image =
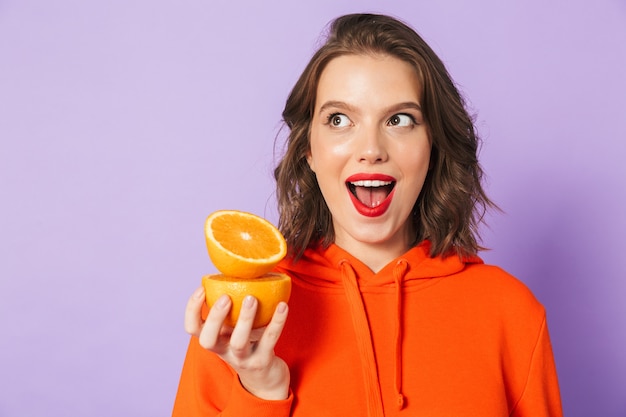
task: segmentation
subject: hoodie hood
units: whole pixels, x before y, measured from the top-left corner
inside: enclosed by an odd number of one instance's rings
[[[337,272],[341,269],[341,265],[347,262],[355,272],[360,288],[395,285],[393,270],[399,262],[406,262],[406,267],[402,279],[403,285],[410,285],[415,281],[444,277],[460,272],[469,263],[481,263],[483,262],[478,256],[463,258],[457,256],[439,257],[430,258],[429,254],[431,245],[429,241],[424,241],[388,264],[377,273],[373,272],[362,262],[341,248],[332,243],[328,248],[307,249],[298,261],[285,260],[279,264],[278,269],[286,273],[293,273],[311,284],[328,287],[337,285],[342,286],[342,279]]]
[[[405,400],[402,391],[402,357],[404,288],[430,284],[436,278],[441,278],[458,273],[464,269],[467,263],[483,263],[479,257],[461,258],[457,256],[439,257],[430,258],[430,242],[425,241],[391,262],[378,272],[373,272],[362,262],[333,243],[327,248],[307,249],[299,261],[285,260],[278,265],[277,269],[309,284],[321,287],[336,287],[343,288],[354,328],[355,341],[357,345],[362,365],[363,379],[369,417],[384,417],[384,411],[376,358],[372,342],[371,330],[363,299],[363,293],[372,288],[388,287],[393,289],[395,296],[394,314],[395,320],[389,325],[394,327],[395,356],[394,361],[394,387],[398,409],[403,409]]]

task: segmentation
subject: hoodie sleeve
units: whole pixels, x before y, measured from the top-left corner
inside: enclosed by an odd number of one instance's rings
[[[544,315],[538,338],[533,352],[529,368],[525,387],[510,417],[562,417],[562,411],[556,369],[551,345],[547,328],[546,319]]]
[[[243,416],[256,417],[289,417],[293,397],[292,392],[286,400],[276,401],[264,400],[254,396],[243,388],[236,373],[216,355],[203,349],[199,344],[196,338],[192,337],[188,348],[174,405],[172,417],[210,417],[214,416],[227,417]]]

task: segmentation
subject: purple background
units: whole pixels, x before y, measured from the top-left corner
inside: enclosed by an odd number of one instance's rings
[[[398,15],[414,26],[443,58],[477,115],[477,124],[485,142],[481,155],[487,174],[487,191],[506,213],[490,216],[483,243],[493,249],[483,257],[508,269],[527,284],[547,308],[566,416],[626,417],[626,260],[624,238],[626,231],[626,3],[622,0],[570,1],[401,1],[389,2],[338,0],[296,1],[166,0],[53,1],[0,0],[0,416],[168,416],[170,412],[188,339],[182,328],[184,304],[204,273],[214,272],[203,243],[203,221],[210,212],[227,207],[250,211],[275,220],[272,171],[275,160],[272,143],[280,128],[280,114],[286,96],[314,49],[323,26],[334,17],[347,12],[374,11]]]

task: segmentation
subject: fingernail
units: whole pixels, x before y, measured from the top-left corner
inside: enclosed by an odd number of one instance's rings
[[[287,309],[287,304],[283,302],[282,302],[278,304],[277,309],[278,313],[284,313]]]
[[[223,294],[225,295],[220,296],[216,302],[216,306],[221,309],[225,308],[228,304],[230,300],[228,296],[229,295]]]
[[[243,306],[246,308],[252,308],[253,304],[254,305],[255,298],[252,296],[249,295],[244,298]]]
[[[204,297],[204,288],[201,286],[194,291],[193,296],[196,299],[200,299]]]

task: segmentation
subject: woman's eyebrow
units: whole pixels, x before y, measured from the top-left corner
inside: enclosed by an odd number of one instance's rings
[[[355,107],[345,102],[336,100],[329,100],[322,105],[319,110],[320,114],[329,109],[335,109],[344,110],[352,112],[356,112],[357,110]],[[407,101],[391,105],[384,110],[385,113],[390,113],[402,110],[412,109],[422,112],[421,106],[417,102],[411,101]]]
[[[345,102],[335,100],[331,100],[326,102],[320,107],[319,112],[320,114],[329,109],[329,108],[336,109],[344,110],[353,112],[356,111],[356,108]]]
[[[418,102],[409,101],[408,102],[404,102],[396,104],[389,106],[386,110],[387,113],[391,113],[402,110],[413,109],[421,112],[422,111],[421,107]]]

